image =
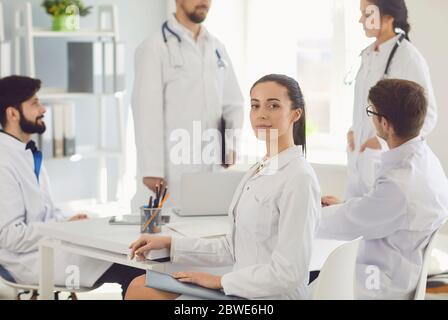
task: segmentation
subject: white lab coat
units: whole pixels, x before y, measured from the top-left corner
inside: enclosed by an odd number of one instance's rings
[[[221,281],[226,294],[251,299],[308,299],[309,267],[314,237],[319,223],[321,207],[319,186],[312,168],[306,161],[297,147],[292,147],[273,158],[259,174],[255,174],[256,168],[252,168],[244,177],[236,190],[229,212],[230,222],[233,226],[231,235],[217,239],[173,239],[171,249],[171,259],[173,263],[200,266],[220,266],[233,265],[233,271],[224,275]]]
[[[202,131],[212,128],[216,129],[220,128],[222,118],[225,119],[227,129],[242,129],[244,100],[229,57],[223,44],[221,43],[202,26],[197,44],[190,31],[178,23],[173,15],[168,22],[170,28],[182,38],[182,44],[171,33],[166,32],[168,43],[165,43],[161,32],[143,42],[136,51],[135,60],[135,78],[132,99],[138,167],[138,181],[143,177],[163,177],[168,180],[170,188],[170,202],[174,204],[179,195],[179,182],[182,174],[186,172],[211,171],[219,166],[203,164],[194,164],[193,152],[201,152],[201,136],[193,133],[193,121],[199,121]],[[173,146],[178,145],[179,140],[171,141],[170,136],[177,129],[181,129],[190,135],[190,164],[174,164],[170,155]],[[217,49],[227,65],[225,68],[218,67]]]
[[[371,88],[383,78],[389,56],[399,36],[397,36],[380,46],[379,53],[374,50],[374,43],[362,52],[362,64],[356,79],[352,130],[354,131],[355,145],[355,152],[348,151],[348,184],[346,194],[346,199],[362,196],[372,188],[381,158],[381,153],[387,150],[387,144],[382,140],[382,150],[367,149],[363,154],[359,152],[361,146],[368,139],[377,135],[371,119],[366,115],[366,108],[369,104],[368,95]],[[390,66],[388,78],[414,81],[425,88],[428,100],[428,112],[421,133],[422,137],[427,137],[436,126],[437,118],[437,107],[428,66],[424,58],[411,42],[404,40],[397,50]]]
[[[357,298],[362,299],[409,299],[414,293],[421,270],[424,251],[433,232],[441,226],[448,215],[448,181],[439,161],[427,145],[424,138],[416,138],[401,146],[383,153],[379,174],[371,191],[363,197],[354,198],[340,205],[324,208],[321,225],[318,234],[319,238],[343,240],[352,240],[360,237],[364,238],[359,249],[357,264]],[[371,275],[376,272],[367,266],[376,266],[380,272],[380,286],[375,288]]]
[[[34,172],[34,159],[31,151],[26,149],[26,144],[0,131],[0,263],[14,278],[18,283],[29,284],[37,284],[39,279],[38,242],[43,238],[39,233],[39,226],[45,223],[56,222],[61,222],[66,220],[62,214],[53,204],[48,176],[44,165],[42,165],[38,182]],[[67,276],[66,271],[67,266],[78,266],[80,271],[80,286],[91,287],[96,281],[112,264],[105,262],[68,254],[56,251],[54,256],[55,262],[54,268],[55,285],[65,285]]]

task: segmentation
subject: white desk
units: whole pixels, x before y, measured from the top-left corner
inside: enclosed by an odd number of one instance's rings
[[[164,264],[154,261],[148,260],[141,262],[128,259],[129,245],[140,236],[140,226],[124,226],[110,225],[108,222],[109,218],[102,218],[75,222],[59,223],[50,223],[43,226],[40,231],[46,238],[39,243],[40,275],[40,299],[47,300],[53,299],[54,278],[53,271],[53,253],[55,249],[62,250],[73,254],[147,270],[148,269],[157,269],[163,272]],[[311,263],[311,270],[316,270],[320,269],[330,252],[342,242],[332,241],[317,240],[315,244],[314,252]],[[182,218],[172,214],[171,217],[171,222],[195,222],[196,224],[219,223],[228,223],[227,217],[198,217]]]

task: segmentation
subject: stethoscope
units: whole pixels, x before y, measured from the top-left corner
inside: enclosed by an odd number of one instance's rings
[[[182,40],[180,36],[173,30],[169,27],[168,22],[167,20],[162,26],[162,32],[164,43],[168,45],[168,41],[167,32],[172,35],[176,38],[179,45],[178,48],[178,52],[174,53],[174,52],[170,52],[171,54],[172,65],[178,67],[183,66],[183,60],[181,56],[180,47],[181,42],[182,44]],[[216,48],[215,53],[217,57],[217,62],[218,68],[222,69],[227,68],[228,64],[226,60],[224,59],[223,58],[218,48],[217,50]],[[173,50],[169,48],[171,50],[169,51]]]
[[[397,31],[400,35],[389,56],[388,59],[387,63],[382,79],[387,79],[389,76],[389,70],[398,49],[399,48],[406,37],[406,33],[402,30],[397,29]],[[352,66],[346,75],[344,79],[344,84],[350,86],[355,82],[356,78],[356,74],[355,70],[359,70],[361,62],[359,60],[357,64]],[[359,56],[360,57],[362,56],[362,52]]]

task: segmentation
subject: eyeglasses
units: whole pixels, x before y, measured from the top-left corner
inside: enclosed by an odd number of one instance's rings
[[[372,105],[370,105],[366,107],[366,112],[368,117],[372,117],[375,116],[387,118],[385,115],[378,113],[374,111],[374,106]]]

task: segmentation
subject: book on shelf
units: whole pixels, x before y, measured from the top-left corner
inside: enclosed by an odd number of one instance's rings
[[[76,154],[76,141],[75,114],[75,104],[72,102],[67,103],[63,106],[64,110],[64,133],[63,131],[64,139],[64,156],[72,156]]]
[[[53,131],[53,111],[52,113],[53,108],[50,106],[46,105],[46,111],[44,119],[46,126],[46,131],[41,135],[40,136],[40,148],[42,151],[44,159],[46,159],[53,158],[54,154]]]
[[[83,93],[91,93],[98,94],[103,93],[103,50],[101,42],[68,42],[68,64],[69,68],[68,77],[68,92]]]
[[[46,105],[46,111],[44,120],[46,125],[46,131],[38,137],[39,147],[42,151],[44,158],[47,159],[69,157],[76,154],[76,124],[75,117],[76,115],[74,102],[65,101],[67,102],[58,102],[51,105]]]
[[[108,94],[112,94],[116,92],[123,91],[125,88],[125,51],[124,44],[119,42],[103,42],[104,58],[103,64],[104,76],[103,80],[104,88],[104,93]]]
[[[64,106],[56,103],[53,107],[53,134],[54,152],[53,156],[56,158],[62,158],[64,155],[64,128],[63,130],[64,122]]]
[[[81,93],[106,94],[112,94],[125,89],[125,47],[123,43],[117,42],[68,42],[68,63],[69,67],[68,78],[68,92]]]

